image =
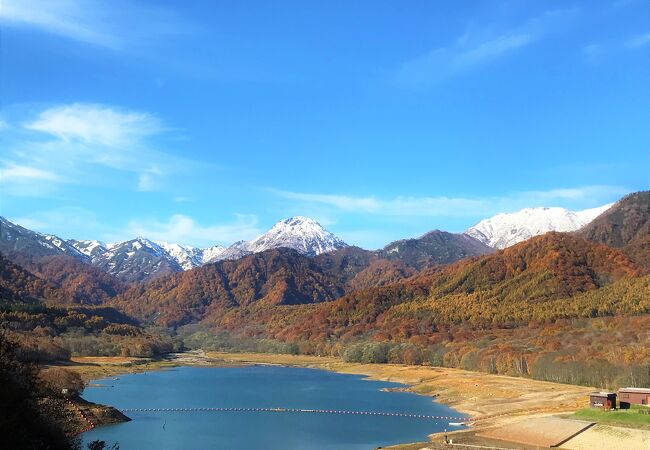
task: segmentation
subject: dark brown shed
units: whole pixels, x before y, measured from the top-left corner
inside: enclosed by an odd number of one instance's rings
[[[590,407],[595,408],[599,408],[612,409],[616,408],[616,402],[617,394],[613,392],[593,392],[589,394],[589,403]]]

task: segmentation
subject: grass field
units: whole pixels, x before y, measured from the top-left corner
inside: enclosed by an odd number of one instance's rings
[[[596,408],[585,408],[577,411],[569,417],[571,418],[596,422],[600,424],[605,424],[646,429],[650,430],[650,414],[640,414],[639,411],[642,408],[648,409],[647,407],[635,406],[633,405],[630,409],[626,409],[610,411],[606,411]]]

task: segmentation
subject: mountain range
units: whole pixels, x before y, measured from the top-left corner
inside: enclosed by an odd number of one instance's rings
[[[399,241],[373,252],[353,247],[347,247],[313,257],[307,257],[294,250],[281,248],[250,255],[235,261],[224,261],[134,286],[110,300],[107,304],[143,320],[165,326],[178,327],[198,323],[228,335],[311,343],[319,348],[327,342],[349,342],[360,338],[395,341],[419,337],[412,342],[427,342],[428,336],[443,327],[464,326],[487,328],[576,317],[587,318],[610,315],[649,313],[650,271],[634,254],[627,252],[630,243],[645,242],[648,233],[643,228],[650,218],[650,199],[646,193],[637,193],[618,202],[604,215],[576,232],[549,232],[497,251],[488,247],[482,255],[433,262],[425,256],[440,253],[436,243],[454,243],[457,253],[464,249],[457,243],[478,243],[466,236],[434,231],[416,240]],[[400,253],[408,255],[405,259],[387,259]],[[647,247],[641,246],[641,253],[647,256]],[[615,247],[601,241],[616,242]],[[643,236],[636,235],[640,225]]]
[[[239,241],[228,247],[218,246],[198,248],[159,241],[154,241],[141,237],[119,243],[107,244],[97,240],[65,240],[56,236],[31,231],[0,217],[0,251],[21,264],[30,264],[43,257],[65,255],[92,266],[112,275],[124,282],[135,282],[146,281],[200,267],[206,264],[229,260],[236,260],[273,249],[284,248],[292,249],[304,257],[314,257],[350,247],[344,241],[325,229],[317,222],[307,217],[297,216],[276,223],[269,231],[250,241]],[[436,230],[416,239],[397,241],[378,251],[357,250],[367,253],[365,259],[368,263],[377,259],[401,260],[408,266],[420,269],[432,264],[446,264],[465,257],[481,255],[493,251],[490,247],[466,235],[450,233]]]
[[[272,249],[289,248],[306,257],[314,257],[348,248],[345,242],[308,217],[296,216],[278,222],[267,232],[250,241],[239,241],[227,247],[218,245],[206,248],[200,248],[139,237],[123,242],[106,244],[98,240],[63,239],[57,236],[31,231],[0,216],[0,251],[16,262],[31,270],[44,271],[44,265],[40,258],[64,255],[111,275],[121,282],[141,282],[178,273],[225,260],[237,260]],[[354,282],[359,284],[365,276],[365,284],[380,284],[391,278],[401,277],[434,265],[448,264],[463,258],[487,254],[549,231],[576,231],[612,206],[605,206],[582,211],[571,211],[561,208],[528,208],[515,213],[501,214],[481,221],[461,234],[435,230],[417,238],[395,241],[379,250],[372,251],[357,249],[352,252],[365,252],[364,264],[353,271],[354,276],[374,263],[374,271],[366,272]]]
[[[314,220],[304,217],[295,217],[278,222],[267,232],[251,241],[240,241],[228,247],[218,245],[206,248],[197,248],[174,243],[154,241],[141,237],[118,243],[107,244],[97,240],[67,240],[51,235],[35,232],[0,217],[0,252],[11,255],[29,255],[29,261],[46,256],[67,255],[107,272],[126,282],[138,282],[195,268],[205,264],[223,260],[239,259],[244,256],[280,247],[292,248],[307,256],[313,256],[348,246],[343,241],[326,230]],[[22,257],[20,262],[24,263],[26,258]]]
[[[49,358],[69,352],[98,355],[113,354],[150,356],[186,345],[191,348],[293,352],[338,355],[350,361],[430,364],[583,384],[650,381],[648,343],[650,333],[650,192],[639,192],[624,197],[578,230],[563,232],[552,231],[497,250],[468,235],[435,230],[415,239],[400,240],[373,252],[349,245],[317,229],[318,245],[305,228],[315,230],[306,218],[286,219],[262,237],[235,247],[250,252],[236,259],[222,259],[207,264],[194,253],[196,267],[184,271],[183,261],[171,257],[180,247],[139,238],[110,246],[96,241],[68,241],[28,230],[2,218],[0,248],[0,321],[31,344],[33,358]],[[617,353],[626,357],[614,365],[608,361]]]

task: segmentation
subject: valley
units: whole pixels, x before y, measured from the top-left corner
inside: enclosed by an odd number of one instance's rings
[[[82,244],[27,230],[3,219],[0,246],[0,318],[6,338],[19,343],[18,359],[78,373],[86,380],[186,366],[233,368],[261,364],[317,368],[407,384],[411,392],[431,396],[479,420],[475,426],[498,426],[523,417],[577,410],[589,389],[650,385],[650,280],[646,246],[650,209],[650,192],[639,192],[625,197],[578,230],[544,232],[504,248],[493,248],[470,236],[435,230],[416,239],[399,240],[374,251],[349,246],[304,217],[285,220],[249,245],[235,244],[238,255],[206,263],[169,259],[182,248],[138,238],[127,245]],[[553,407],[546,406],[551,390]]]

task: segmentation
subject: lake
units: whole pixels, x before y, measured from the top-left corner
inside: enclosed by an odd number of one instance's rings
[[[335,373],[321,370],[272,366],[248,366],[227,368],[182,367],[161,371],[125,375],[95,381],[98,385],[85,389],[84,397],[90,401],[111,405],[119,409],[134,408],[254,407],[393,412],[459,417],[463,415],[427,397],[405,392],[389,392],[382,389],[404,387],[400,384],[367,380],[360,376]],[[392,444],[426,440],[429,433],[451,428],[447,421],[399,417],[281,412],[198,412],[126,412],[132,422],[99,427],[82,435],[84,442],[100,439],[111,443],[118,442],[121,450],[144,449],[274,449],[365,450]]]

